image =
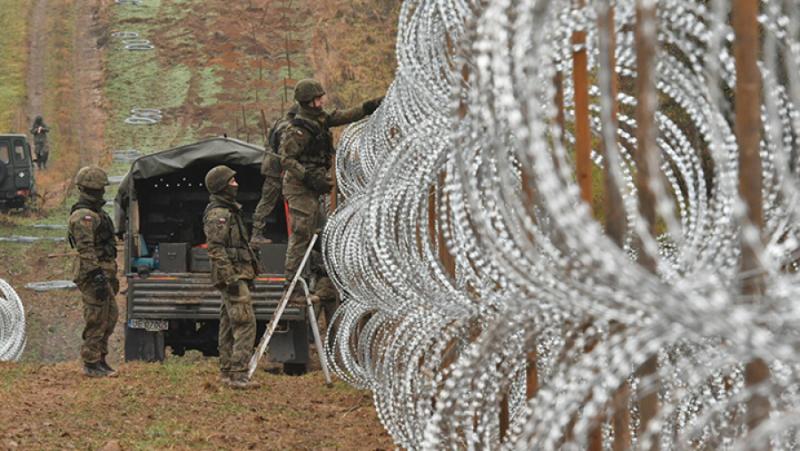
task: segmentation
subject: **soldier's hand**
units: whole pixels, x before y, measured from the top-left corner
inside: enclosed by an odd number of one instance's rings
[[[332,182],[328,180],[328,176],[318,173],[320,172],[307,171],[303,179],[304,184],[316,193],[321,194],[325,194],[330,192],[332,188]]]
[[[101,269],[96,269],[88,274],[92,283],[93,288],[95,296],[98,300],[107,300],[112,298],[112,295],[109,281]]]
[[[226,289],[226,293],[231,296],[238,296],[240,295],[240,291],[239,282],[237,281],[227,285]]]
[[[369,115],[373,114],[376,109],[380,106],[384,98],[385,97],[380,97],[366,101],[361,105],[365,115]]]

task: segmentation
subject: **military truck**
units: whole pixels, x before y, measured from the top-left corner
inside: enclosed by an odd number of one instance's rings
[[[34,173],[30,147],[25,135],[19,134],[0,134],[0,208],[5,209],[29,207],[36,195]]]
[[[217,344],[221,295],[210,283],[210,267],[202,218],[210,197],[203,182],[206,174],[213,166],[224,164],[236,170],[239,189],[237,201],[243,205],[243,215],[249,229],[252,225],[252,214],[259,200],[263,179],[259,170],[265,149],[238,140],[219,137],[141,157],[134,161],[122,182],[115,200],[115,221],[118,234],[124,235],[124,268],[128,282],[125,333],[125,360],[159,361],[164,359],[166,347],[175,355],[183,355],[186,350],[198,350],[208,356],[218,355]],[[272,242],[258,249],[264,272],[256,278],[253,294],[259,336],[263,333],[280,300],[285,280],[283,264],[288,240],[287,213],[281,202],[266,221],[265,234]],[[304,374],[309,360],[308,330],[305,309],[288,307],[270,344],[270,356],[273,362],[283,362],[284,372],[290,374]]]

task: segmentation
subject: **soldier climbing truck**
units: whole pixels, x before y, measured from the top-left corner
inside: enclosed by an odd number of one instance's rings
[[[206,240],[203,229],[203,212],[210,198],[204,184],[204,176],[214,166],[227,165],[236,171],[240,190],[236,200],[243,205],[243,215],[248,228],[252,225],[252,213],[259,200],[263,179],[260,169],[264,148],[229,138],[213,138],[207,140],[142,157],[133,162],[129,172],[122,182],[115,203],[117,233],[124,236],[125,271],[128,282],[125,333],[125,360],[159,361],[164,359],[166,346],[176,356],[194,348],[209,356],[219,355],[217,346],[221,297],[211,282]],[[272,243],[260,245],[257,249],[263,272],[256,278],[253,298],[259,336],[263,333],[281,298],[285,279],[283,266],[288,238],[286,208],[275,208],[265,222],[264,234]],[[284,373],[300,375],[306,372],[309,359],[308,329],[305,309],[290,306],[284,313],[270,345],[270,360],[284,363]]]

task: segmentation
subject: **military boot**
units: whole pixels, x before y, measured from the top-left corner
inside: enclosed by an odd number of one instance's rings
[[[106,361],[106,359],[104,355],[98,363],[100,368],[101,368],[106,372],[108,376],[113,377],[117,375],[117,371],[110,366]]]
[[[241,390],[246,390],[257,389],[261,387],[261,384],[255,381],[250,380],[245,373],[235,373],[231,375],[230,382],[227,383],[228,386],[234,389]]]
[[[88,363],[84,362],[83,371],[85,376],[92,378],[103,377],[107,376],[108,374],[105,369],[101,366],[100,362]]]
[[[258,246],[265,244],[271,244],[273,240],[266,238],[263,234],[263,229],[253,227],[253,234],[249,243],[252,248],[258,249]]]

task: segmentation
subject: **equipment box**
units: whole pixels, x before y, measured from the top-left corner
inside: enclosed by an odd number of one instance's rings
[[[285,259],[287,247],[287,244],[263,244],[259,246],[259,254],[262,271],[267,274],[285,274]]]
[[[211,271],[210,258],[209,260],[208,250],[204,248],[195,248],[197,247],[191,249],[191,253],[190,268],[191,272],[206,272],[206,273]]]
[[[167,273],[184,273],[188,272],[188,268],[187,259],[189,246],[188,243],[160,243],[159,248],[159,271]]]

